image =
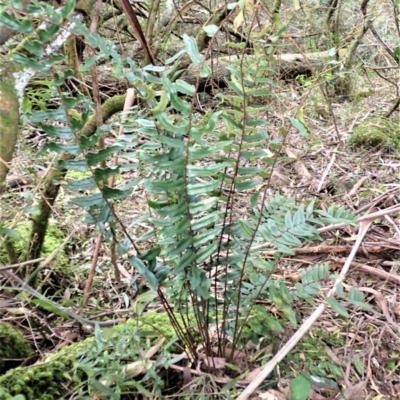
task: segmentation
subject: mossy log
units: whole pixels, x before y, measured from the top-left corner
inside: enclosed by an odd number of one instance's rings
[[[301,54],[284,54],[277,56],[270,56],[271,63],[270,67],[274,70],[274,75],[279,79],[293,79],[300,74],[309,75],[323,70],[326,66],[328,61],[334,58],[326,51],[322,52]],[[239,60],[239,56],[235,55],[206,60],[204,64],[211,68],[212,74],[206,78],[202,77],[198,78],[200,74],[201,65],[190,64],[182,73],[181,78],[190,84],[195,85],[199,78],[199,87],[200,91],[212,84],[218,86],[225,86],[225,79],[229,78],[230,74],[228,67],[234,62]],[[115,77],[113,68],[105,64],[97,67],[100,91],[104,99],[118,93],[124,93],[129,86],[127,81],[118,79]],[[82,75],[86,85],[90,86],[91,82],[90,72],[86,72]],[[247,63],[257,63],[253,56],[246,55],[245,59]],[[344,57],[348,52],[344,49],[339,52],[339,57]],[[38,80],[45,78],[38,76]],[[33,81],[31,86],[36,86]]]
[[[0,395],[0,400],[4,400],[19,394],[24,395],[26,400],[58,400],[78,387],[85,386],[89,378],[82,368],[76,368],[76,364],[83,355],[85,355],[85,361],[89,369],[91,360],[96,361],[93,357],[103,357],[95,349],[100,336],[90,337],[80,342],[65,346],[55,353],[46,356],[32,366],[15,368],[0,376],[0,387],[5,392]],[[144,314],[137,319],[130,319],[126,323],[104,329],[101,336],[103,342],[107,344],[107,353],[114,350],[109,347],[124,340],[125,346],[124,354],[137,354],[138,359],[142,358],[137,351],[138,341],[142,336],[143,344],[151,338],[151,343],[156,343],[162,338],[169,340],[176,336],[166,313],[149,312]],[[128,363],[125,357],[121,357],[121,363]],[[107,369],[107,358],[102,368]],[[130,340],[134,334],[136,340]],[[130,363],[137,361],[130,359]],[[116,372],[110,370],[110,374]]]
[[[290,80],[299,75],[309,75],[323,70],[326,66],[328,61],[333,58],[329,51],[303,54],[286,54],[271,56],[269,65],[273,71],[273,75],[280,79]],[[212,70],[212,75],[207,78],[200,78],[200,87],[207,86],[208,82],[213,82],[218,85],[230,76],[230,72],[228,68],[233,62],[239,60],[239,56],[235,55],[234,56],[222,57],[212,60],[207,60],[206,63]],[[196,84],[200,71],[200,67],[193,64],[188,67],[182,76],[185,81],[192,84]],[[254,63],[256,67],[256,59],[252,56],[245,56],[245,62],[249,64]],[[339,51],[339,57],[345,57],[348,52],[344,49]]]

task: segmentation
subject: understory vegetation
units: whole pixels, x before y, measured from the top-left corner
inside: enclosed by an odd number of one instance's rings
[[[399,195],[400,137],[399,110],[400,17],[398,0],[374,4],[366,0],[329,0],[297,2],[241,0],[237,3],[193,2],[70,0],[55,4],[37,0],[0,2],[0,312],[0,399],[28,400],[85,399],[396,399],[400,388],[398,274],[400,242]]]

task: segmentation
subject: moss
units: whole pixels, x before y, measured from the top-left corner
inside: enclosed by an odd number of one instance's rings
[[[47,228],[46,235],[41,253],[42,257],[48,257],[53,251],[61,246],[65,238],[64,233],[54,224],[49,224]],[[30,237],[31,224],[28,222],[21,224],[15,229],[21,237],[17,239],[11,239],[15,249],[18,257],[20,261],[26,260],[25,259]],[[65,268],[69,266],[69,261],[67,256],[61,248],[54,260],[54,265],[57,270],[63,270],[65,273]],[[8,264],[7,254],[4,249],[0,248],[0,262]]]
[[[358,103],[364,98],[366,98],[373,94],[373,90],[369,88],[364,88],[366,89],[361,89],[354,93],[354,100],[352,100],[356,103]]]
[[[0,387],[5,391],[0,397],[1,400],[10,398],[13,396],[20,394],[24,395],[26,400],[51,400],[60,399],[69,387],[70,388],[84,378],[84,373],[78,373],[68,377],[68,371],[72,370],[74,360],[66,356],[52,360],[51,362],[38,364],[28,367],[21,367],[10,370],[4,375],[0,377]]]
[[[335,95],[340,97],[343,99],[350,99],[353,89],[354,84],[351,75],[343,75],[345,76],[340,76],[335,79],[333,83]]]
[[[349,144],[352,147],[358,147],[382,149],[383,148],[394,150],[398,152],[400,151],[400,127],[395,123],[389,120],[382,118],[371,118],[363,122],[356,127],[350,137]]]
[[[21,394],[25,396],[26,400],[53,400],[62,398],[66,392],[85,384],[88,378],[86,374],[79,368],[75,367],[83,355],[90,371],[90,360],[96,363],[103,353],[107,353],[105,360],[115,360],[117,356],[110,356],[113,351],[117,353],[118,346],[123,342],[124,348],[120,353],[120,358],[118,362],[122,366],[126,360],[137,355],[138,340],[144,342],[140,347],[144,348],[147,339],[152,338],[156,341],[165,336],[167,342],[175,336],[166,313],[149,312],[144,314],[137,319],[131,319],[124,323],[111,328],[107,328],[102,331],[101,345],[98,344],[99,336],[91,337],[77,343],[62,347],[58,352],[49,355],[32,366],[16,368],[8,371],[5,375],[0,376],[0,387],[6,392],[0,395],[0,400],[7,399],[14,395]],[[107,369],[107,364],[101,367]]]
[[[87,178],[92,176],[91,172],[89,171],[83,171],[85,172],[70,170],[67,173],[66,178],[72,180],[76,180],[76,181]]]
[[[33,351],[31,347],[29,342],[25,339],[20,331],[8,324],[0,322],[0,373],[4,373],[9,369],[14,367],[20,363],[19,361],[12,361],[18,359],[23,359],[32,355]],[[5,360],[10,358],[10,361]]]

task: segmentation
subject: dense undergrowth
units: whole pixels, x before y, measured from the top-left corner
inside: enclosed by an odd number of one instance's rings
[[[208,381],[198,390],[193,383],[190,398],[236,398],[235,380],[245,380],[247,373],[259,367],[300,324],[303,316],[298,309],[315,306],[322,298],[341,317],[350,318],[341,301],[365,308],[363,293],[339,284],[338,298],[326,297],[323,284],[335,278],[326,262],[305,269],[294,285],[273,274],[282,257],[294,255],[293,248],[323,241],[320,229],[332,224],[355,225],[356,218],[353,212],[332,202],[327,206],[313,200],[299,201],[270,188],[276,164],[288,159],[282,151],[292,131],[304,137],[310,135],[301,110],[288,118],[290,127],[272,135],[268,115],[277,84],[272,60],[287,27],[279,25],[268,41],[256,43],[252,57],[244,54],[229,65],[230,77],[225,81],[229,90],[218,94],[216,107],[201,114],[194,114],[200,75],[196,86],[178,78],[173,66],[177,56],[186,56],[201,69],[201,78],[212,74],[193,37],[183,35],[185,50],[167,61],[166,66],[141,66],[130,58],[122,58],[115,46],[71,16],[73,1],[61,14],[48,5],[33,6],[41,19],[53,22],[38,31],[36,37],[23,43],[23,49],[13,54],[14,62],[25,68],[52,75],[52,101],[56,100],[57,108],[51,108],[44,102],[33,104],[31,92],[22,105],[24,121],[46,133],[47,142],[40,151],[44,155],[57,159],[49,170],[47,185],[57,195],[60,188],[74,194],[71,204],[85,211],[85,224],[97,232],[112,250],[112,257],[124,260],[140,276],[129,283],[141,293],[133,308],[138,319],[103,331],[97,326],[92,337],[44,359],[35,366],[12,371],[0,378],[4,398],[22,393],[28,398],[51,399],[69,395],[73,398],[132,398],[138,394],[151,398],[167,398],[195,379],[185,377],[185,372],[202,363]],[[82,72],[105,59],[109,60],[117,79],[126,79],[135,91],[135,104],[122,116],[114,117],[118,107],[103,105],[103,123],[92,113],[93,101],[85,95],[67,93],[64,86],[73,74],[70,70],[60,73],[56,66],[65,60],[61,52],[43,61],[40,57],[47,42],[56,36],[64,19],[73,21],[72,33],[83,38],[93,50],[92,56],[80,64]],[[283,371],[300,398],[308,398],[312,376],[318,376],[330,386],[330,379],[341,375],[341,369],[322,355],[323,342],[305,340],[299,352],[308,355],[306,361],[297,353],[292,353]],[[163,307],[162,319],[148,324],[148,330],[139,321],[149,318],[145,308],[157,302]],[[127,210],[135,207],[135,193],[142,193],[145,200],[140,216],[127,218]],[[36,304],[64,317],[61,308],[36,300]],[[45,231],[48,223],[39,207],[36,213],[27,212],[35,221],[42,218]],[[1,232],[15,239],[21,236],[5,224]],[[118,130],[123,132],[104,143],[104,137]],[[261,32],[249,31],[249,39],[257,39]],[[208,30],[212,38],[220,28],[212,26]],[[222,369],[231,380],[218,379]],[[303,370],[292,370],[303,361]],[[318,354],[317,360],[312,360],[312,350]],[[262,306],[263,300],[269,302],[269,308]],[[14,24],[23,24],[15,17]],[[333,340],[329,334],[324,340]],[[262,353],[271,344],[271,350]]]

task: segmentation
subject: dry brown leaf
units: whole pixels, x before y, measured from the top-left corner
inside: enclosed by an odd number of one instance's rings
[[[342,400],[363,400],[367,398],[367,393],[365,390],[366,385],[366,381],[361,381],[355,385],[347,388],[339,399]]]
[[[208,369],[216,369],[216,370],[225,368],[226,359],[225,358],[217,357],[205,357],[204,360],[204,366]]]
[[[285,397],[285,395],[278,391],[273,389],[271,389],[266,392],[258,394],[258,398],[262,400],[290,400],[290,398]]]
[[[165,340],[165,338],[161,338],[159,342],[150,348],[146,353],[144,357],[149,359],[155,355],[164,342]]]
[[[258,367],[256,368],[249,373],[245,379],[247,382],[251,382],[260,372],[262,370]]]
[[[117,263],[117,266],[119,271],[123,277],[128,279],[131,280],[132,280],[132,276],[125,268],[121,263]]]
[[[122,372],[124,376],[135,377],[151,369],[154,363],[152,360],[145,360],[147,359],[143,360],[136,361],[125,366],[125,367]]]
[[[311,390],[309,394],[309,399],[312,400],[326,400],[326,397],[323,396],[318,393],[312,389]]]
[[[240,10],[238,14],[235,18],[233,23],[235,32],[238,30],[243,23],[245,19],[244,18],[244,14],[243,10]]]
[[[183,389],[185,390],[190,389],[190,386],[193,381],[191,370],[189,367],[184,367],[183,370]]]
[[[291,395],[290,380],[288,379],[281,379],[278,381],[278,385],[277,385],[279,390],[287,399],[291,399]]]

